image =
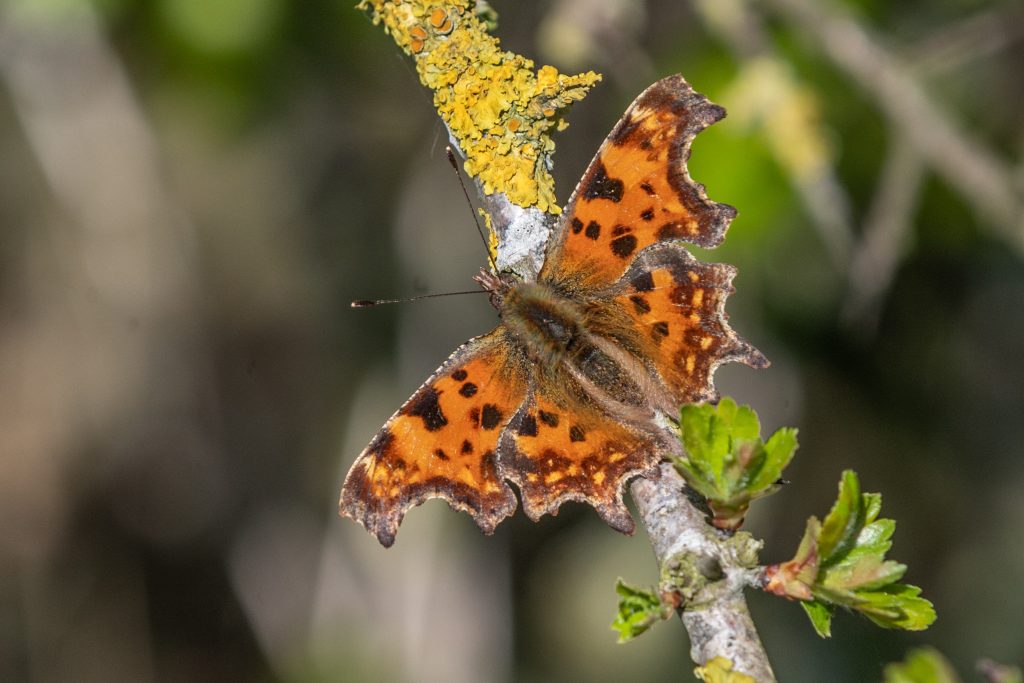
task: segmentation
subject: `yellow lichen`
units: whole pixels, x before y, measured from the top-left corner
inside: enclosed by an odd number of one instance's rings
[[[734,670],[732,661],[722,656],[717,656],[707,662],[703,667],[699,667],[695,669],[694,674],[698,679],[707,683],[755,683],[755,679],[748,675]]]
[[[497,258],[498,238],[496,231],[494,229],[491,215],[486,211],[481,208],[477,210],[479,214],[483,218],[487,231],[489,237],[487,246],[490,257],[493,260]]]
[[[401,48],[413,56],[422,82],[434,92],[434,105],[466,156],[465,170],[478,179],[486,193],[500,192],[519,205],[553,213],[560,213],[548,164],[555,147],[550,132],[564,129],[568,124],[558,116],[559,111],[584,97],[601,76],[590,72],[569,77],[547,65],[535,72],[532,60],[500,49],[498,40],[487,33],[487,25],[474,12],[474,0],[361,0],[359,8],[369,11],[375,24],[381,24]]]

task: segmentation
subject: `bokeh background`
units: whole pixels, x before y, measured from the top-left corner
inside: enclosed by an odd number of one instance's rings
[[[457,297],[354,312],[350,300],[465,289],[485,256],[443,152],[445,136],[407,58],[347,0],[4,0],[0,13],[0,681],[669,681],[690,676],[685,632],[670,621],[625,647],[613,643],[614,579],[654,583],[655,565],[643,535],[623,538],[578,505],[534,525],[517,515],[490,538],[437,500],[411,512],[390,551],[335,511],[343,474],[376,429],[455,346],[496,322],[484,297]],[[678,72],[730,112],[695,143],[691,171],[713,198],[740,208],[725,246],[700,256],[734,263],[740,272],[729,308],[733,325],[774,361],[769,371],[723,367],[718,386],[760,412],[766,429],[798,426],[802,443],[784,490],[753,510],[748,527],[765,540],[764,562],[790,557],[808,516],[828,511],[841,470],[854,467],[899,524],[893,554],[937,606],[939,621],[920,635],[885,632],[850,614],[837,615],[832,641],[819,641],[797,605],[755,594],[750,604],[779,676],[786,681],[870,681],[914,644],[933,643],[970,679],[977,658],[1024,663],[1024,225],[1021,220],[1024,136],[1024,13],[1014,0],[693,0],[494,0],[504,46],[567,71],[598,69],[606,80],[570,112],[571,128],[559,135],[555,174],[563,200],[628,102],[656,78]]]

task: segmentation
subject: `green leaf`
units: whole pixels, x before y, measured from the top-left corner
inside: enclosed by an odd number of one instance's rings
[[[857,475],[851,469],[843,473],[836,502],[822,524],[822,529],[818,544],[822,564],[827,565],[835,558],[849,550],[855,543],[862,522],[865,518]]]
[[[879,519],[881,495],[861,492],[856,474],[848,471],[843,473],[836,502],[823,523],[811,516],[794,559],[765,568],[765,591],[801,601],[819,634],[827,636],[829,620],[825,618],[823,607],[827,607],[830,620],[833,606],[842,606],[859,612],[881,627],[920,630],[928,627],[936,619],[933,605],[920,596],[920,589],[911,585],[897,583],[907,571],[907,566],[886,558],[896,526],[893,520]]]
[[[891,584],[902,578],[906,571],[906,566],[893,561],[884,561],[880,555],[871,555],[857,558],[849,558],[825,571],[822,580],[823,585],[827,586],[859,591],[870,590]]]
[[[801,601],[801,605],[807,614],[813,626],[820,637],[825,638],[831,637],[830,626],[834,610],[833,606],[817,601]]]
[[[935,621],[936,615],[931,602],[919,596],[922,589],[906,584],[892,584],[881,589],[870,591],[858,592],[858,597],[866,599],[866,603],[856,608],[881,627],[916,631],[925,629]]]
[[[865,524],[870,524],[876,520],[881,511],[882,497],[880,493],[864,493],[862,495],[865,511]]]
[[[725,397],[715,406],[707,404],[683,406],[680,418],[683,443],[687,456],[676,461],[677,469],[691,487],[706,497],[714,514],[714,525],[731,531],[739,527],[752,500],[774,493],[783,469],[791,460],[797,447],[795,429],[781,429],[772,436],[767,444],[761,440],[759,419],[750,406],[738,406],[733,399]]]
[[[884,670],[884,683],[960,683],[958,676],[948,661],[936,650],[932,648],[921,648],[911,651],[903,662],[888,664]]]
[[[896,524],[894,520],[882,519],[873,522],[864,527],[857,537],[855,547],[849,551],[848,558],[864,555],[884,555],[891,547],[891,538],[895,530]]]
[[[756,413],[748,406],[738,406],[733,399],[726,397],[720,402],[720,406],[724,405],[725,409],[718,412],[719,416],[729,429],[732,440],[747,441],[753,442],[760,440],[760,424]]]
[[[797,430],[793,428],[782,428],[774,433],[764,445],[763,449],[765,454],[764,461],[757,475],[750,483],[750,488],[760,490],[772,485],[779,479],[782,472],[792,459],[797,448]]]
[[[812,516],[807,521],[804,535],[802,538],[796,554],[794,560],[802,566],[806,565],[817,557],[817,548],[818,538],[821,532],[821,523],[816,517]],[[817,567],[815,562],[815,573],[808,578],[813,580],[817,574]]]
[[[734,410],[736,404],[726,397],[719,405],[720,414],[716,413],[715,407],[708,404],[700,405],[687,405],[682,410],[682,423],[685,447],[690,457],[688,459],[696,472],[710,484],[716,493],[722,490],[724,461],[730,450],[729,434],[723,415],[731,415],[730,404]]]
[[[672,612],[672,607],[664,604],[655,592],[627,585],[620,577],[616,584],[616,591],[620,597],[617,616],[610,627],[619,633],[618,643],[624,643],[629,641],[646,631],[655,623],[668,617]]]
[[[718,494],[718,490],[715,485],[702,469],[696,466],[690,461],[676,461],[675,467],[687,482],[689,486],[706,498],[713,500]]]

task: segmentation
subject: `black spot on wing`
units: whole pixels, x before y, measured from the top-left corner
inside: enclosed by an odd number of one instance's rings
[[[488,403],[483,406],[483,410],[481,416],[481,426],[488,431],[494,429],[501,424],[503,418],[503,414],[497,406]]]
[[[620,258],[625,258],[632,254],[635,250],[637,246],[637,238],[633,235],[624,235],[615,239],[611,243],[611,248],[613,253]]]
[[[641,213],[641,218],[645,221],[650,221],[654,219],[655,213],[653,208],[648,208]]]
[[[463,454],[472,454],[474,450],[472,443],[468,440],[464,440],[461,446],[460,452]]]
[[[578,218],[574,217],[571,222],[571,230],[573,234],[579,234],[583,228],[583,222]]]
[[[654,290],[654,282],[652,274],[649,272],[645,272],[636,276],[631,280],[631,284],[636,291],[641,292],[646,292]]]
[[[461,382],[465,380],[468,375],[465,369],[459,369],[452,373],[451,376],[454,380]]]
[[[409,402],[402,411],[404,415],[421,418],[426,429],[431,432],[439,430],[448,424],[448,420],[443,414],[438,400],[439,396],[437,390],[432,387],[426,387]]]
[[[608,176],[604,164],[599,162],[597,167],[594,172],[583,193],[585,198],[589,200],[600,199],[606,199],[616,203],[622,200],[624,187],[622,181]]]
[[[572,425],[569,431],[570,441],[573,442],[580,442],[585,441],[585,434],[584,430],[577,425]]]
[[[451,458],[441,449],[436,449],[434,453],[435,456],[442,460],[447,461]]]
[[[519,435],[533,437],[537,436],[538,432],[538,426],[536,418],[531,414],[524,414],[521,420],[517,431]]]
[[[554,428],[558,426],[559,422],[559,417],[557,414],[541,410],[539,413],[539,417],[542,422],[550,427]]]
[[[651,307],[644,297],[638,294],[630,295],[630,300],[638,314],[642,315],[650,312]]]
[[[481,469],[485,472],[492,472],[496,470],[497,465],[494,451],[489,449],[490,450],[485,451],[481,458]]]
[[[585,234],[589,239],[593,240],[597,240],[600,236],[601,226],[595,221],[590,221],[586,227]]]
[[[470,382],[466,382],[459,390],[459,394],[465,398],[469,398],[473,396],[477,393],[478,389],[474,383]]]

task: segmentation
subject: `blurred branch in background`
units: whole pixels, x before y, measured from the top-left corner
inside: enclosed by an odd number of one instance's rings
[[[5,394],[14,407],[0,412],[0,426],[6,454],[0,485],[7,546],[13,548],[25,584],[23,614],[27,623],[29,667],[37,680],[152,680],[144,587],[132,558],[89,553],[76,557],[72,574],[59,581],[58,540],[73,531],[77,492],[93,488],[102,491],[118,478],[140,476],[144,484],[135,497],[110,502],[138,532],[165,541],[187,537],[203,527],[216,502],[216,473],[202,470],[188,454],[210,450],[195,443],[213,438],[197,419],[196,401],[206,372],[195,285],[196,267],[189,222],[164,190],[155,144],[123,68],[105,40],[90,3],[38,5],[8,2],[0,12],[0,76],[52,200],[23,237],[30,247],[18,309],[4,315],[5,338],[0,354]],[[72,460],[94,453],[87,466]]]
[[[973,62],[997,56],[999,52],[1007,49],[1024,37],[1024,11],[1019,4],[982,10],[971,16],[954,20],[947,26],[934,30],[917,43],[904,48],[901,52],[906,63],[913,72],[928,76],[951,71]]]
[[[1024,251],[1024,205],[1009,164],[995,155],[975,136],[960,128],[940,106],[934,102],[910,70],[859,22],[832,3],[820,3],[807,0],[758,0],[761,4],[775,11],[789,23],[807,40],[849,75],[877,104],[894,128],[894,134],[904,137],[928,163],[999,234],[1018,251]]]
[[[877,330],[883,297],[890,287],[901,262],[909,251],[914,214],[917,209],[926,168],[917,150],[902,138],[894,141],[889,147],[881,174],[848,270],[847,293],[842,314],[848,329],[857,331],[862,338],[873,336]]]
[[[1010,166],[973,137],[957,127],[943,109],[928,96],[915,71],[906,66],[852,16],[845,15],[828,3],[813,3],[802,0],[695,0],[695,7],[709,29],[723,40],[742,67],[725,99],[735,117],[748,124],[754,119],[764,127],[764,136],[780,166],[787,172],[837,268],[848,282],[843,318],[848,327],[868,336],[873,335],[884,298],[909,247],[909,240],[926,171],[934,168],[997,233],[1019,251],[1024,249],[1024,205]],[[777,52],[765,26],[762,9],[777,13],[865,90],[890,124],[889,149],[874,196],[860,231],[854,228],[846,188],[836,173],[834,156],[816,116],[817,94],[799,82],[792,67]],[[1021,37],[1021,12],[989,10],[923,41],[912,53],[910,60],[923,73],[950,68],[998,51]]]
[[[819,119],[817,95],[801,82],[790,65],[777,53],[764,25],[763,17],[745,0],[695,0],[694,5],[708,29],[723,40],[740,64],[740,72],[730,87],[731,93],[723,98],[733,116],[748,126],[756,122],[764,128],[763,135],[778,163],[790,177],[837,270],[845,272],[854,238],[849,199],[835,168],[835,154],[827,140],[827,135]]]
[[[642,32],[648,20],[648,11],[646,3],[629,0],[554,0],[537,29],[538,51],[543,58],[573,70],[596,68],[627,88],[636,82],[651,82],[659,76],[642,41]]]

